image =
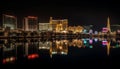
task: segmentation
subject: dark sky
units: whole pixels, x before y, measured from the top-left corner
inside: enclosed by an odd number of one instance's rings
[[[49,21],[49,17],[51,16],[56,19],[60,19],[64,18],[68,19],[69,23],[69,25],[88,25],[92,24],[96,26],[94,27],[100,27],[105,26],[108,15],[111,19],[111,24],[120,24],[120,6],[118,1],[112,0],[89,0],[91,1],[85,0],[69,0],[71,1],[67,0],[18,0],[4,0],[0,2],[0,12],[1,14],[6,13],[16,15],[18,17],[18,21],[22,21],[21,20],[24,16],[31,15],[38,16],[39,18],[39,22],[47,22]]]

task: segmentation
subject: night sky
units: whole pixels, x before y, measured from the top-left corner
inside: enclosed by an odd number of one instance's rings
[[[101,28],[102,26],[106,26],[107,18],[109,16],[111,20],[111,24],[120,24],[120,6],[118,1],[113,0],[95,0],[89,1],[85,0],[81,1],[77,0],[72,1],[64,0],[55,0],[57,1],[51,0],[42,0],[44,1],[38,0],[18,0],[4,0],[0,2],[0,13],[3,14],[7,13],[8,14],[12,14],[18,17],[18,23],[20,24],[22,20],[23,17],[28,15],[32,15],[40,17],[39,18],[39,22],[49,22],[49,17],[51,16],[55,19],[68,19],[69,23],[69,25],[89,25],[93,24],[95,28]]]

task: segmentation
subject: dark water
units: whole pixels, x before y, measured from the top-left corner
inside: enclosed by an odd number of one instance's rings
[[[57,49],[56,51],[60,53],[56,54],[52,54],[52,58],[50,54],[50,49],[37,49],[42,46],[39,45],[41,41],[36,41],[28,42],[16,42],[12,40],[7,40],[7,42],[3,44],[0,45],[3,46],[1,49],[2,55],[1,63],[4,64],[29,64],[38,65],[43,65],[60,66],[74,66],[81,67],[86,66],[84,67],[91,66],[96,66],[96,65],[101,67],[102,66],[110,67],[114,65],[118,66],[120,63],[120,52],[119,41],[111,41],[110,52],[109,56],[108,54],[107,56],[107,47],[106,45],[102,45],[102,40],[98,40],[97,42],[93,41],[93,42],[91,45],[87,39],[87,43],[82,40],[84,42],[81,45],[81,47],[77,46],[77,42],[75,46],[72,40],[72,42],[67,42],[67,46],[64,43],[59,46],[63,45],[64,48],[65,46],[67,47],[62,50],[60,51],[56,47],[53,47],[58,45],[51,41],[52,43],[51,47],[53,52],[53,49],[55,48]],[[31,54],[38,54],[39,56],[39,57],[31,59],[30,59],[27,57]],[[16,59],[13,61],[9,61],[10,59],[7,61],[7,58],[10,58],[8,57],[13,57]],[[66,50],[68,51],[67,54],[60,54],[63,50],[65,52],[64,50]],[[12,49],[10,50],[4,50],[4,47],[5,45],[5,48]],[[3,62],[4,58],[7,62]],[[70,43],[73,43],[71,47],[70,44]],[[43,44],[46,42],[42,42]],[[118,45],[118,46],[115,45],[119,44]],[[92,46],[92,47],[89,46],[93,45]],[[12,48],[10,47],[13,46]],[[43,46],[45,46],[44,44]],[[49,45],[48,47],[50,47]]]

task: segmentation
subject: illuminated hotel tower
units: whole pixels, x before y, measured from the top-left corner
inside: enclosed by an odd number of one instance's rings
[[[108,32],[111,33],[110,22],[110,18],[108,16],[107,20],[107,24]]]
[[[50,23],[52,26],[53,31],[58,32],[67,31],[68,25],[68,20],[66,19],[60,19],[56,20],[51,18],[53,17],[50,17]]]
[[[11,15],[9,15],[3,14],[3,26],[4,28],[8,27],[13,30],[17,29],[17,18],[15,16]]]
[[[38,23],[37,17],[33,16],[28,16],[24,18],[24,26],[23,26],[25,31],[37,31],[38,27],[37,29],[37,21]]]

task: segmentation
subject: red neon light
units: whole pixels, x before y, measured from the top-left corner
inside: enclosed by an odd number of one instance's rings
[[[32,59],[37,58],[40,56],[37,54],[30,54],[32,55],[28,55],[28,59]]]
[[[33,16],[29,16],[26,18],[30,18],[37,19],[37,17]]]
[[[3,64],[7,63],[6,62],[6,59],[3,59]]]

